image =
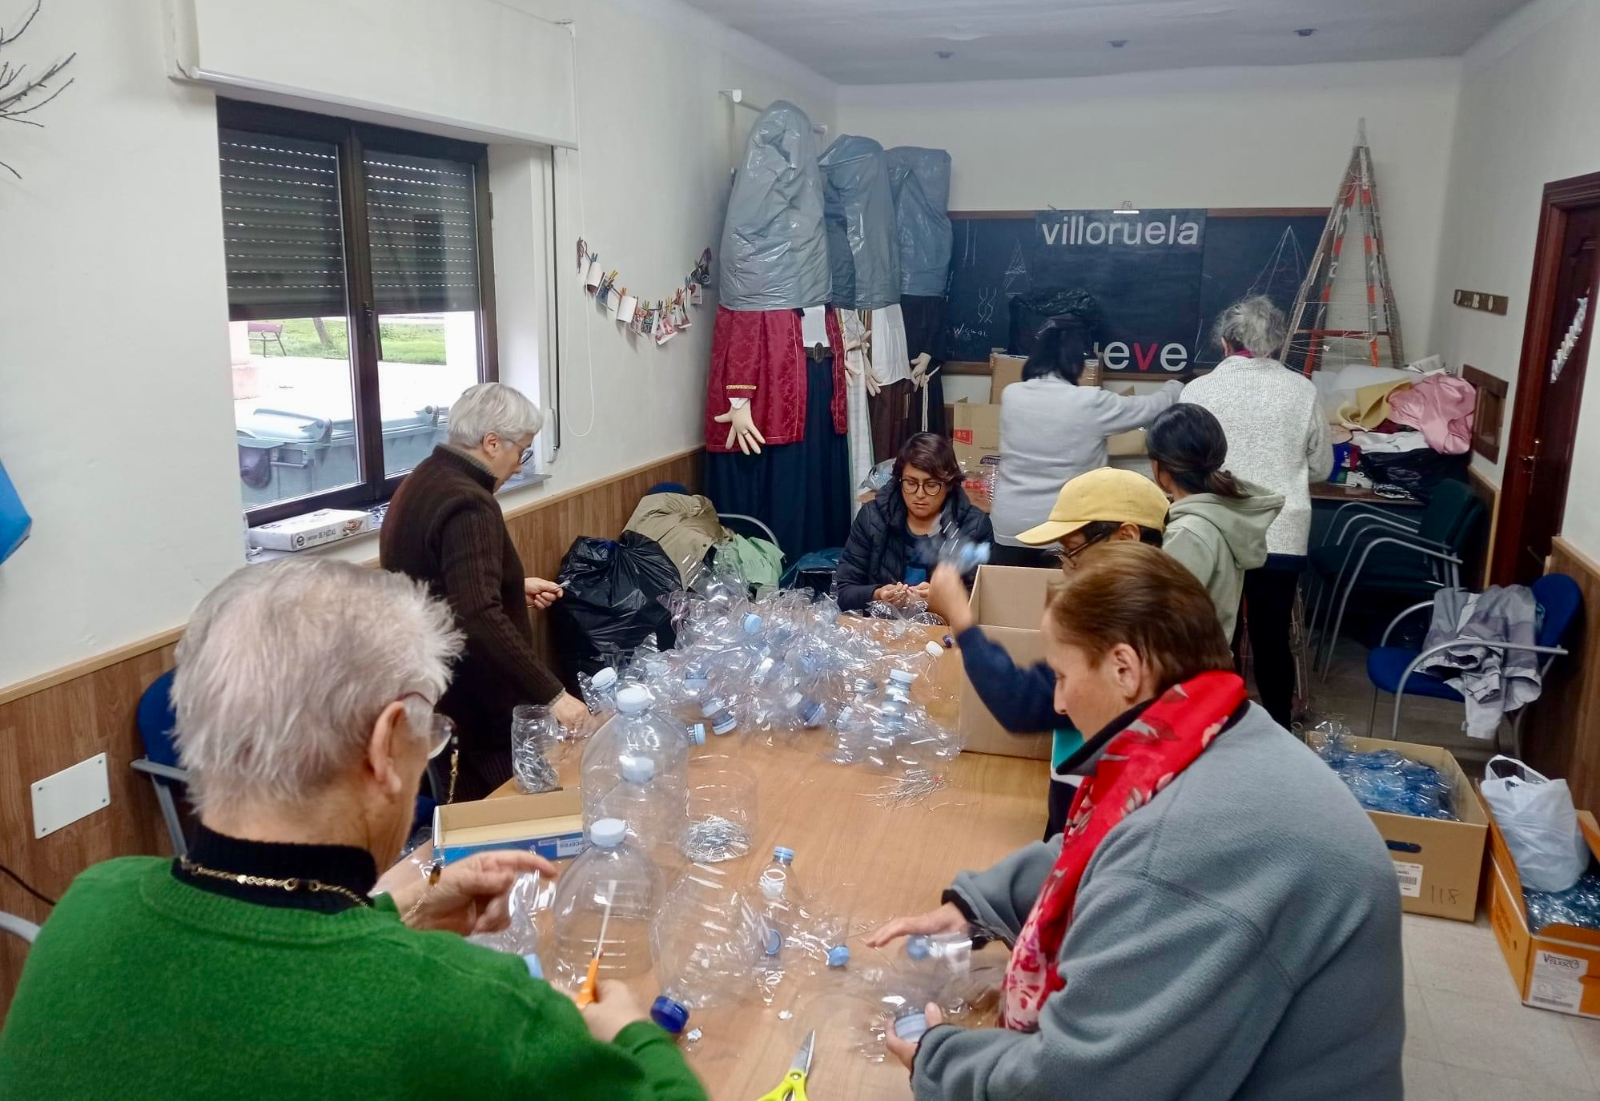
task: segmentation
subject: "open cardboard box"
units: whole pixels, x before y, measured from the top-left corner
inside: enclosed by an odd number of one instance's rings
[[[986,635],[1005,649],[1019,667],[1028,667],[1044,659],[1044,644],[1040,627],[1051,582],[1060,576],[1056,569],[983,565],[979,569],[969,602],[978,625],[982,627]],[[965,751],[1046,760],[1050,759],[1052,747],[1051,731],[1021,734],[1009,733],[993,718],[962,668],[961,673],[959,728],[965,739]]]
[[[1001,400],[1001,393],[1006,386],[1021,381],[1023,369],[1028,357],[1007,354],[1002,352],[992,352],[990,356],[991,388],[989,402],[997,407]]]
[[[493,797],[477,801],[436,806],[433,823],[433,851],[447,864],[480,851],[509,848],[526,850],[553,860],[575,857],[586,848],[581,792],[563,788],[551,792]]]
[[[1489,921],[1525,1005],[1586,1017],[1600,1018],[1600,931],[1558,923],[1549,925],[1535,933],[1529,929],[1521,881],[1509,850],[1491,812],[1489,819],[1490,881],[1487,893]],[[1600,829],[1590,811],[1577,811],[1577,817],[1592,854],[1600,857]]]
[[[1440,747],[1351,736],[1351,746],[1361,752],[1390,750],[1433,767],[1452,785],[1452,805],[1461,821],[1438,820],[1372,811],[1367,812],[1386,843],[1395,866],[1403,911],[1470,922],[1475,918],[1489,817],[1471,782],[1449,751]]]

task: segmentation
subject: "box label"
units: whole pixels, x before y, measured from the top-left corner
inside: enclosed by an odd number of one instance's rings
[[[974,440],[974,433],[972,429],[967,429],[957,428],[950,433],[953,441],[959,443],[972,444]]]
[[[1528,1002],[1541,1007],[1572,1013],[1578,1013],[1582,998],[1582,978],[1587,974],[1588,966],[1585,960],[1540,949],[1535,953],[1533,974],[1529,985]]]
[[[1401,896],[1419,898],[1421,893],[1424,865],[1417,863],[1393,861]]]

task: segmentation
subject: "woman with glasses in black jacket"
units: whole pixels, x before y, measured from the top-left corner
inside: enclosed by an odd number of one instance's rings
[[[989,517],[970,502],[961,486],[962,474],[948,439],[926,431],[912,436],[902,447],[894,464],[892,481],[858,512],[835,575],[837,600],[843,610],[861,610],[874,600],[896,603],[927,596],[927,581],[937,561],[937,545],[947,535],[956,531],[972,542],[990,543],[994,536]]]

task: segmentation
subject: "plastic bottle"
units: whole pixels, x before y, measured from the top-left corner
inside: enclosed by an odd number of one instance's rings
[[[582,788],[585,823],[590,824],[601,818],[621,818],[628,823],[629,832],[637,842],[651,850],[675,845],[687,817],[686,771],[688,744],[678,723],[654,711],[652,697],[644,687],[630,684],[617,693],[617,712],[590,741],[582,758]]]
[[[737,697],[730,695],[711,696],[702,703],[702,716],[710,728],[712,734],[719,737],[731,734],[738,728]]]
[[[989,562],[992,548],[990,544],[969,539],[958,527],[946,532],[936,545],[936,559],[939,564],[952,566],[961,575],[970,574],[980,566]]]
[[[560,739],[560,725],[547,705],[518,705],[513,710],[511,745],[514,776],[518,790],[524,793],[539,793],[553,790],[560,786],[557,770],[546,756]]]
[[[558,974],[570,980],[582,979],[605,924],[605,936],[599,970],[607,978],[625,978],[644,973],[650,969],[649,931],[660,894],[660,873],[652,858],[628,840],[628,824],[619,819],[602,818],[588,826],[589,847],[559,877],[553,919],[555,937],[554,962]]]
[[[682,1031],[692,1011],[735,999],[754,986],[768,940],[766,927],[744,893],[737,889],[724,873],[712,868],[692,866],[666,895],[651,926],[650,941],[656,972],[662,981],[661,994],[651,1007],[651,1018],[674,1036]]]
[[[970,971],[972,943],[969,933],[909,937],[905,944],[905,959],[898,963],[893,984],[895,988],[891,998],[898,1001],[893,1026],[896,1036],[914,1044],[927,1030],[925,1005],[939,1000],[941,994],[953,981],[966,977]]]
[[[597,671],[592,677],[579,673],[578,678],[582,697],[591,714],[607,716],[615,712],[619,676],[614,666],[606,666]]]

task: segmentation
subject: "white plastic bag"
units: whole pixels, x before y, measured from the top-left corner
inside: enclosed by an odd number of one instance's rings
[[[1557,892],[1571,888],[1586,869],[1591,857],[1578,822],[1572,797],[1565,780],[1551,780],[1517,760],[1499,755],[1488,762],[1480,790],[1493,812],[1525,887],[1538,891]]]

